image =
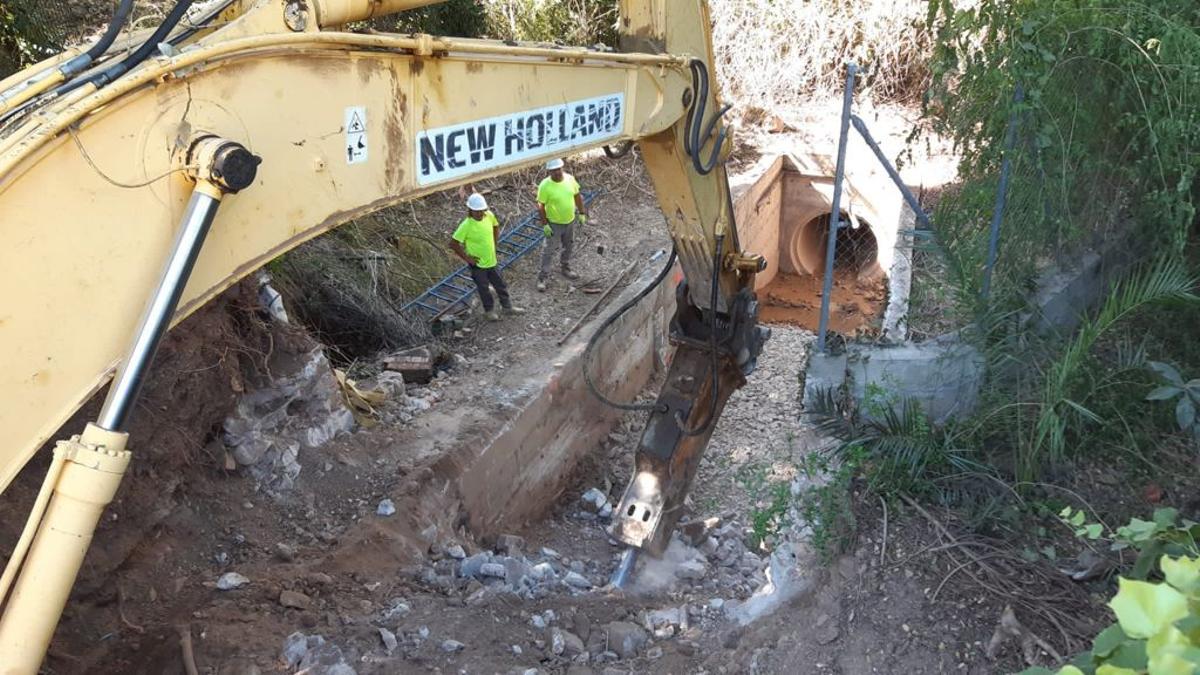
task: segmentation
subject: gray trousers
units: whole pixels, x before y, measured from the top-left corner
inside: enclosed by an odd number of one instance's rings
[[[551,224],[553,234],[545,238],[541,255],[539,279],[545,279],[550,275],[553,257],[561,249],[561,268],[565,270],[569,269],[573,251],[574,223],[567,225],[561,225]]]

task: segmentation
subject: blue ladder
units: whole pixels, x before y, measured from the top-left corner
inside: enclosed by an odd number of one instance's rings
[[[471,297],[475,292],[475,286],[468,267],[463,265],[402,308],[402,313],[431,322],[460,308],[466,308]],[[541,245],[545,237],[538,212],[534,211],[501,234],[497,247],[498,269],[504,270]],[[589,205],[600,191],[582,191],[584,205]]]

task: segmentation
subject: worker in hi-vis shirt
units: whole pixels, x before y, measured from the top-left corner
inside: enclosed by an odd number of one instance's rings
[[[499,321],[500,317],[494,308],[494,300],[488,286],[494,289],[505,314],[523,314],[525,310],[512,304],[507,285],[499,273],[496,249],[500,231],[498,219],[488,208],[486,199],[478,193],[472,193],[466,203],[469,213],[453,233],[450,245],[457,256],[467,263],[481,300],[486,318],[491,321]]]
[[[569,267],[573,250],[574,224],[577,220],[582,224],[588,221],[578,183],[572,175],[564,171],[563,159],[552,159],[545,165],[550,174],[538,186],[537,200],[546,240],[543,249],[537,287],[538,291],[545,291],[555,253],[561,249],[560,265],[563,276],[573,280],[580,276]]]

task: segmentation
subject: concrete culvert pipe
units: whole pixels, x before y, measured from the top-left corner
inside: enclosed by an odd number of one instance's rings
[[[878,261],[879,249],[877,240],[870,224],[861,218],[857,219],[858,228],[844,211],[842,217],[843,227],[839,228],[835,259],[835,271],[852,274],[857,277],[871,277],[883,271]],[[787,248],[794,269],[819,276],[823,274],[827,249],[827,240],[832,214],[827,213],[810,220],[796,230]]]

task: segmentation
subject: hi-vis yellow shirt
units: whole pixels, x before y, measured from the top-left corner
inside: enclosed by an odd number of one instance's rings
[[[485,212],[482,220],[476,220],[468,216],[460,224],[451,237],[455,240],[462,243],[467,255],[478,259],[478,267],[484,269],[494,268],[497,264],[496,250],[494,232],[499,226],[498,220],[490,210]]]
[[[546,177],[539,185],[537,197],[538,202],[545,207],[547,218],[551,224],[566,225],[573,222],[576,214],[575,195],[579,194],[581,188],[572,175],[564,172],[562,182],[557,182],[551,177]]]

